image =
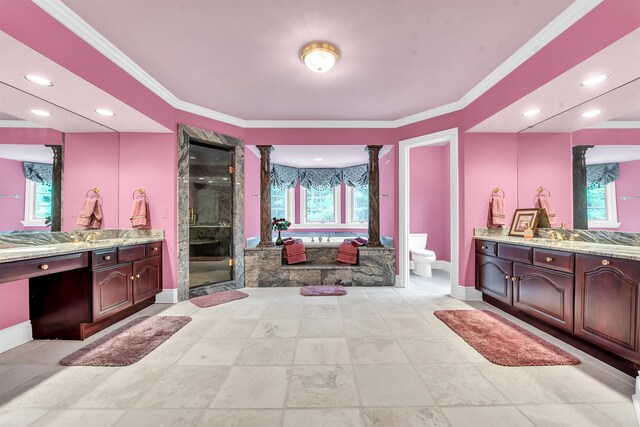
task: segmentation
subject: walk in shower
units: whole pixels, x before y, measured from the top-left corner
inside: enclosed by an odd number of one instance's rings
[[[233,254],[233,193],[234,153],[233,148],[216,147],[191,140],[188,153],[189,157],[189,288],[225,282],[234,281]]]

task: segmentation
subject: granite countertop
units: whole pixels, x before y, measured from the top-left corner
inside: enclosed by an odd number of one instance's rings
[[[140,236],[138,237],[127,237],[104,239],[98,239],[90,243],[82,241],[76,243],[72,242],[56,243],[41,245],[24,245],[0,249],[0,263],[47,257],[75,253],[126,246],[155,242],[165,240],[156,236]]]
[[[577,241],[563,240],[556,240],[541,238],[525,239],[521,237],[517,237],[501,235],[482,235],[473,237],[475,239],[506,243],[533,247],[588,254],[640,261],[640,247],[634,246]]]

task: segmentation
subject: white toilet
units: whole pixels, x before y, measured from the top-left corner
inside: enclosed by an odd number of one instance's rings
[[[433,251],[425,249],[426,247],[428,234],[409,234],[409,247],[412,259],[410,267],[416,275],[423,277],[432,277],[432,265],[436,260],[436,255]]]

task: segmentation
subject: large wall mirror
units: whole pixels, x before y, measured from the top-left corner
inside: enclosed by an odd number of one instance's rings
[[[105,209],[105,228],[118,228],[118,171],[119,149],[118,133],[100,124],[4,83],[0,83],[0,233],[15,232],[28,232],[65,231],[81,228],[75,224],[87,191],[91,188],[99,188]],[[104,166],[95,166],[104,162]]]

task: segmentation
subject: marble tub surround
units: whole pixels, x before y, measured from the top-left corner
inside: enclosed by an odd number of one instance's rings
[[[85,241],[86,237],[93,232],[88,230],[73,232],[33,233],[18,233],[7,235],[0,235],[0,263],[52,256],[83,252],[132,245],[156,242],[164,239],[164,230],[100,230],[96,240],[89,242]],[[9,235],[13,238],[5,238]]]
[[[492,232],[487,233],[482,229],[474,229],[474,239],[484,240],[548,249],[563,250],[571,252],[634,260],[640,261],[640,245],[626,245],[618,243],[601,243],[573,240],[558,240],[549,238],[537,237],[531,239],[509,236],[505,233]],[[628,234],[638,234],[636,233],[625,233]]]
[[[359,247],[359,257],[357,265],[344,265],[336,263],[335,259],[339,244],[332,245],[307,243],[306,247],[308,262],[303,264],[287,265],[282,263],[282,247],[258,247],[245,249],[245,287],[291,287],[309,285],[376,286],[393,286],[395,282],[395,249],[384,247]]]

